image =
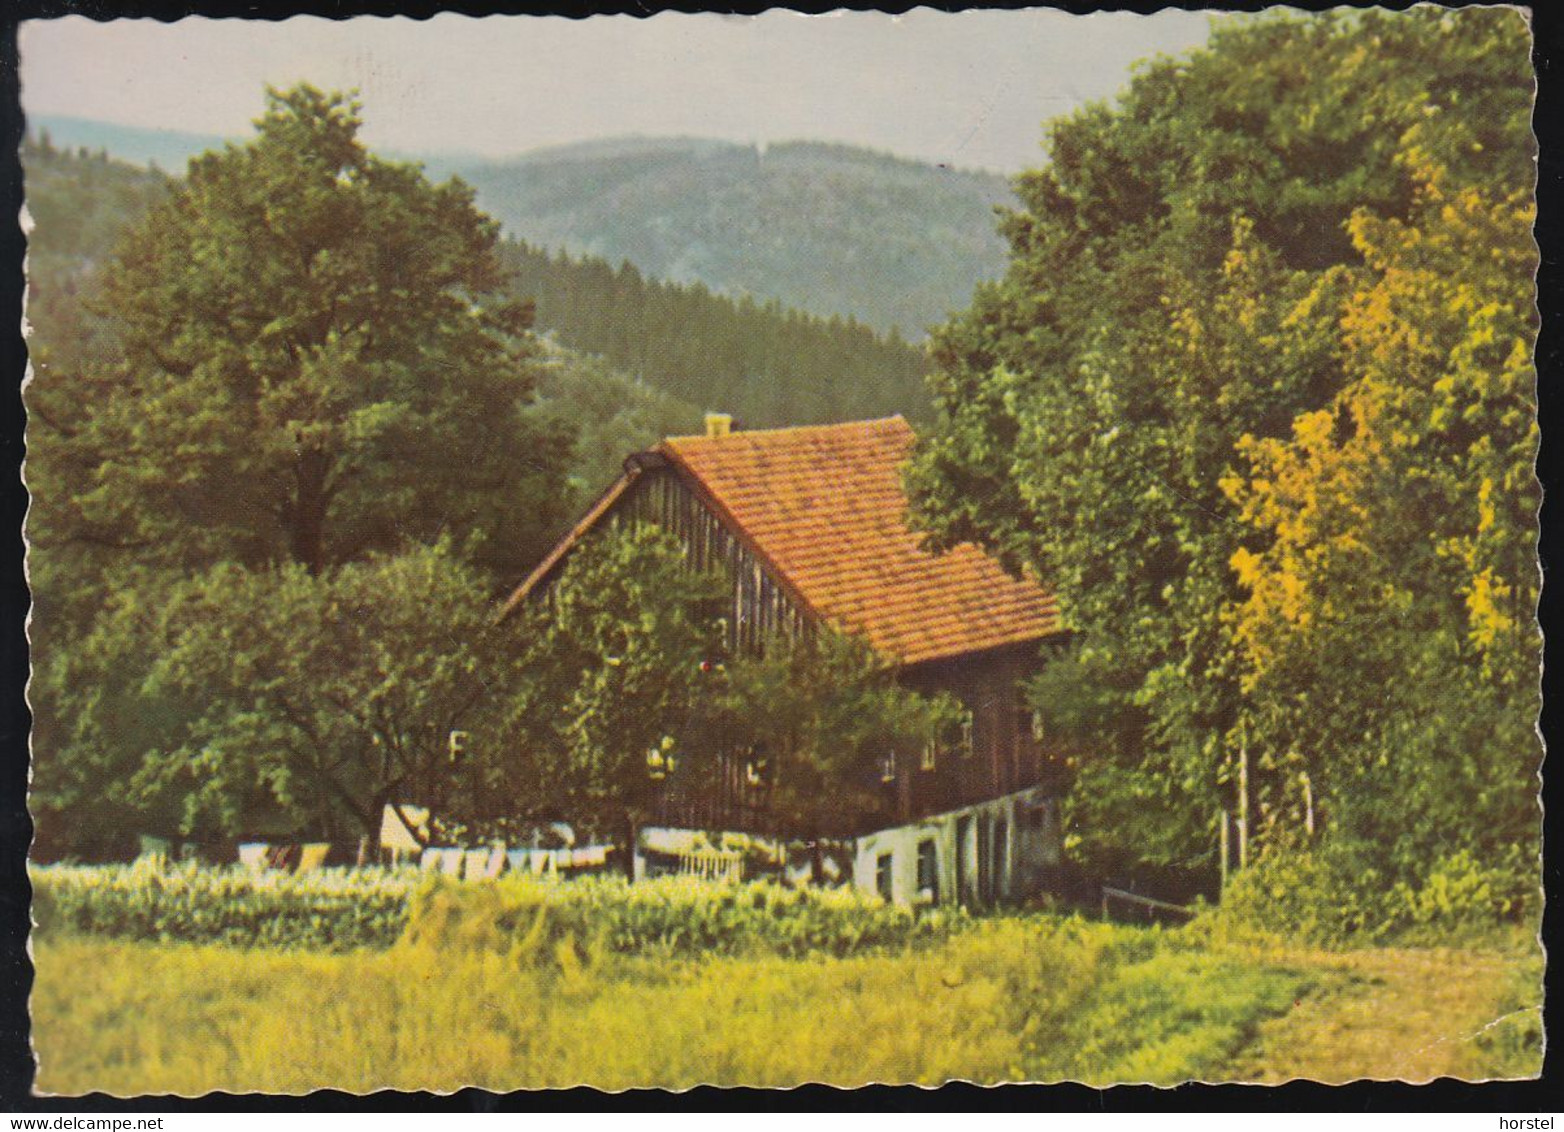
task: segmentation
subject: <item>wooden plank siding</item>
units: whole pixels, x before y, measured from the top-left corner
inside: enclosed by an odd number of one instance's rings
[[[736,654],[754,656],[763,651],[765,642],[778,634],[794,635],[805,630],[808,621],[781,584],[750,549],[696,495],[674,470],[666,467],[642,474],[610,512],[610,522],[650,522],[672,533],[686,548],[690,569],[702,571],[715,570],[727,578],[731,589],[727,620],[728,647]]]
[[[971,749],[936,751],[934,770],[924,770],[921,760],[913,760],[903,773],[911,780],[901,793],[905,800],[903,817],[908,820],[965,806],[1037,785],[1058,774],[1059,767],[1044,745],[1033,739],[1030,710],[1022,700],[1021,682],[1038,669],[1037,648],[1014,648],[909,667],[901,675],[904,685],[927,694],[944,690],[957,698],[971,715]]]
[[[1059,766],[1033,738],[1029,712],[1020,699],[1020,682],[1037,671],[1042,640],[1035,637],[936,659],[904,662],[899,675],[905,686],[918,692],[950,692],[970,711],[971,750],[950,746],[935,751],[933,770],[925,768],[922,750],[896,751],[890,781],[877,771],[865,786],[878,790],[885,805],[872,826],[820,831],[829,837],[846,837],[955,810],[1058,779]],[[566,549],[591,536],[589,528],[651,522],[672,534],[686,549],[689,569],[717,571],[728,580],[727,644],[733,655],[756,656],[779,635],[796,636],[827,620],[792,579],[779,575],[772,543],[755,543],[728,511],[730,501],[709,493],[705,482],[659,452],[636,455],[626,462],[626,474],[601,499],[560,549],[540,566],[507,605],[507,611],[529,595],[548,601]],[[788,835],[768,808],[768,783],[751,781],[749,751],[703,752],[700,780],[682,776],[670,782],[656,817],[657,823],[684,828],[721,829],[772,835]],[[1036,632],[1051,629],[1051,606],[1038,601]],[[929,617],[950,618],[953,610],[966,611],[953,602],[928,611]],[[820,544],[838,548],[832,528],[822,527]]]

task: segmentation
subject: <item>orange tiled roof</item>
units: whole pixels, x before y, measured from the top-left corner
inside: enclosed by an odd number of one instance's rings
[[[877,650],[904,663],[917,663],[1041,638],[1061,630],[1055,600],[1037,584],[1011,576],[993,559],[969,543],[938,555],[924,551],[906,521],[907,499],[898,471],[915,438],[910,426],[899,416],[882,420],[665,440],[659,450],[700,484],[716,504],[816,613],[847,631],[863,634]]]

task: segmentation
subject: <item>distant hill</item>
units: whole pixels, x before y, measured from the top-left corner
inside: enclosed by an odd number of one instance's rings
[[[715,292],[782,304],[825,317],[852,317],[880,331],[895,329],[916,342],[928,327],[968,304],[974,284],[1003,273],[1006,247],[995,231],[994,205],[1013,202],[1007,181],[997,174],[945,168],[850,146],[799,141],[762,148],[714,140],[632,137],[580,143],[493,161],[451,153],[413,157],[387,154],[423,162],[432,177],[460,176],[477,189],[479,206],[501,221],[508,235],[537,247],[633,263],[646,278],[702,284]],[[178,173],[194,154],[224,144],[221,137],[43,115],[28,120],[33,132],[46,131],[55,146],[96,152]]]
[[[728,411],[752,426],[779,426],[902,413],[916,420],[928,416],[923,353],[895,335],[883,335],[851,320],[813,316],[770,302],[717,295],[701,284],[675,284],[648,279],[634,267],[545,252],[517,241],[506,241],[501,250],[519,296],[536,300],[538,329],[571,355],[596,355],[603,361],[565,367],[549,392],[562,408],[592,419],[584,443],[600,435],[616,443],[643,426],[688,428],[699,423],[699,409]],[[126,226],[138,220],[174,183],[168,175],[56,143],[51,132],[49,144],[30,139],[21,146],[28,206],[36,224],[29,241],[29,318],[52,365],[65,370],[115,355],[113,323],[92,305],[97,270]],[[617,396],[624,404],[610,414],[603,408]]]
[[[930,415],[923,354],[894,333],[883,335],[856,321],[810,315],[772,301],[716,295],[702,284],[679,284],[647,279],[632,265],[547,253],[518,241],[508,241],[501,254],[514,274],[516,292],[536,301],[537,325],[573,350],[602,357],[614,369],[683,403],[736,414],[745,425],[760,427],[820,423],[901,413],[917,421]]]
[[[177,131],[145,128],[64,116],[44,115],[27,115],[27,128],[33,136],[46,135],[53,146],[71,150],[85,149],[94,153],[102,152],[121,161],[137,165],[154,164],[163,171],[182,174],[190,158],[209,149],[221,148],[226,142],[243,139]]]
[[[26,317],[38,334],[32,345],[44,344],[55,364],[69,368],[113,351],[116,341],[110,320],[93,306],[97,269],[110,254],[126,225],[138,219],[169,190],[170,180],[164,173],[105,157],[100,150],[88,151],[25,139],[21,147],[26,205],[32,224],[27,247],[28,304]]]
[[[28,132],[35,137],[46,135],[53,146],[74,151],[84,149],[92,153],[103,153],[120,161],[136,165],[155,165],[166,173],[182,174],[191,158],[212,149],[220,149],[229,142],[244,142],[251,135],[248,130],[233,136],[227,136],[139,127],[59,115],[27,115]],[[376,152],[390,159],[420,162],[435,179],[445,179],[460,169],[481,164],[485,158],[472,153],[446,152],[433,156],[415,155],[376,148]]]
[[[881,330],[897,329],[914,339],[953,310],[966,306],[976,282],[1002,274],[1006,248],[995,231],[994,205],[1012,201],[1007,180],[995,174],[948,169],[848,146],[803,141],[760,148],[710,140],[631,138],[578,144],[456,169],[477,191],[480,206],[503,223],[509,234],[534,245],[634,263],[645,276],[704,285],[719,292],[770,299],[823,316],[851,316]]]

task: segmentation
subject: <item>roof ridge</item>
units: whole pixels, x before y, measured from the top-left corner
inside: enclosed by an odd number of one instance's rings
[[[699,434],[665,437],[658,446],[689,442],[711,442],[740,440],[748,438],[779,437],[803,433],[861,429],[866,426],[885,425],[898,422],[907,427],[908,431],[913,431],[903,414],[896,413],[889,416],[848,421],[786,426],[762,429],[737,428],[723,436],[715,437]]]

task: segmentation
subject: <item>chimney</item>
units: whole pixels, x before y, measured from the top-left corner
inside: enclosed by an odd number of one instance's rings
[[[715,439],[727,436],[732,431],[733,417],[729,414],[707,412],[705,418],[706,437]]]

